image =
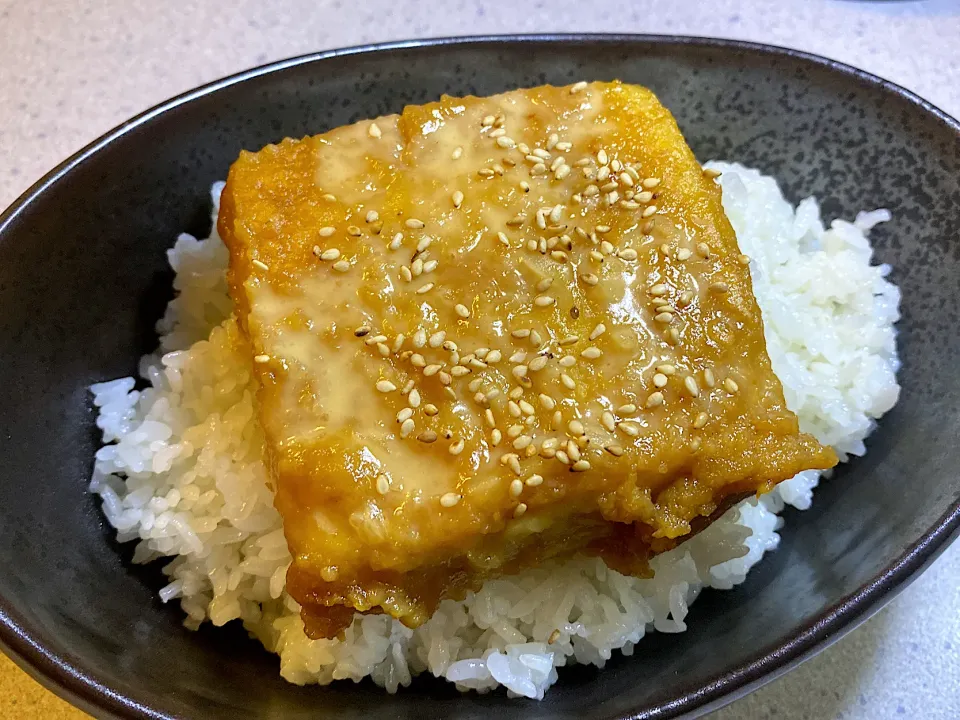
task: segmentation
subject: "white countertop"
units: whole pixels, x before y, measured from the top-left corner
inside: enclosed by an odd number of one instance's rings
[[[591,31],[689,34],[755,40],[807,50],[856,65],[908,87],[956,117],[960,117],[960,3],[955,0],[877,1],[833,0],[677,0],[653,3],[642,0],[545,0],[524,3],[451,0],[443,4],[397,0],[298,0],[294,2],[174,0],[46,0],[39,2],[0,0],[0,207],[5,206],[56,163],[126,118],[192,86],[265,62],[317,50],[390,39],[505,32]],[[960,542],[887,608],[846,638],[791,673],[712,716],[719,720],[802,719],[960,718]],[[0,718],[76,716],[42,697],[5,662],[0,669]]]

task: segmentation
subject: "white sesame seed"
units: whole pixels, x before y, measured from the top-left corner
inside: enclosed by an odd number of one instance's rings
[[[568,176],[570,172],[570,167],[565,164],[560,166],[559,166],[555,172],[555,178],[558,180],[563,180]]]
[[[559,345],[564,346],[577,343],[580,339],[578,335],[568,335],[563,338],[559,341]]]
[[[524,515],[529,507],[524,503],[519,503],[516,507],[514,511],[514,517],[518,518]]]
[[[433,259],[426,261],[423,265],[423,273],[429,273],[434,271],[438,265],[438,260]]]
[[[413,416],[413,408],[409,407],[406,407],[399,411],[396,418],[398,423],[402,423]]]
[[[496,138],[496,144],[501,148],[508,149],[512,149],[516,146],[516,142],[512,138],[505,136],[501,136]]]
[[[329,237],[333,235],[335,231],[335,228],[331,226],[324,226],[318,232],[319,237]]]
[[[574,419],[569,422],[567,427],[570,433],[577,436],[583,435],[585,431],[584,427],[581,421]]]
[[[621,406],[617,408],[617,413],[621,415],[627,416],[636,413],[637,409],[636,405],[631,403],[621,405]]]
[[[460,159],[463,153],[463,149],[460,145],[453,150],[451,155],[451,159],[456,160]]]
[[[525,328],[516,329],[511,332],[511,336],[515,338],[527,338],[530,334],[530,330]]]
[[[660,185],[661,181],[659,178],[654,178],[650,177],[643,180],[642,184],[644,188],[648,189],[652,189]]]
[[[709,259],[711,254],[709,246],[704,242],[699,242],[696,247],[697,253],[704,258]]]
[[[602,352],[598,347],[592,346],[585,349],[580,353],[582,357],[592,360],[597,359],[602,356]]]
[[[562,373],[560,377],[562,383],[566,388],[570,390],[574,390],[576,386],[575,382],[568,374]]]
[[[688,375],[684,378],[683,383],[685,389],[690,396],[695,397],[699,397],[699,389],[698,385],[694,377]]]
[[[541,295],[535,298],[534,303],[537,307],[546,307],[551,306],[555,304],[555,300],[552,296],[546,295]]]
[[[591,273],[587,273],[580,276],[581,280],[586,284],[592,286],[596,286],[599,281],[599,277]]]
[[[339,272],[346,272],[351,268],[350,263],[346,260],[339,260],[332,265],[333,269]]]
[[[415,428],[415,424],[413,418],[406,419],[401,425],[400,432],[401,438],[405,438],[411,435]]]
[[[424,222],[418,219],[414,218],[410,218],[405,221],[405,226],[410,229],[421,229],[425,227]]]
[[[434,283],[428,282],[418,288],[415,292],[418,294],[424,294],[430,291],[434,287]]]
[[[554,410],[556,402],[549,396],[542,393],[538,395],[540,403],[545,409],[550,410]]]
[[[339,250],[335,248],[331,248],[322,251],[319,256],[321,260],[326,261],[333,261],[338,259],[341,254]]]
[[[596,156],[598,164],[603,165],[601,166],[606,166],[608,162],[608,156],[605,150],[602,148],[597,152]]]
[[[661,373],[656,373],[653,377],[653,383],[655,387],[660,388],[665,387],[668,382],[667,376]]]
[[[460,439],[455,442],[449,446],[448,451],[450,454],[455,456],[460,454],[464,450],[465,444],[464,440]]]
[[[378,125],[374,122],[369,125],[368,132],[369,136],[375,139],[378,139],[382,137],[382,132]]]
[[[667,294],[668,290],[668,286],[664,284],[658,284],[651,287],[648,291],[649,294],[653,296],[661,296]]]
[[[655,369],[660,373],[669,376],[675,374],[676,370],[675,366],[671,364],[667,363],[658,364]]]
[[[584,90],[588,87],[588,83],[584,81],[580,81],[571,86],[570,91],[571,94],[575,94],[580,92]]]
[[[379,392],[384,393],[389,393],[398,390],[395,384],[387,380],[381,380],[376,383],[376,388]]]
[[[538,355],[529,362],[528,366],[531,371],[536,372],[541,370],[545,368],[548,362],[548,357],[544,355]]]
[[[488,364],[495,364],[499,362],[502,358],[502,353],[498,350],[492,350],[486,355],[485,360]]]
[[[706,412],[702,412],[697,415],[692,426],[696,429],[702,429],[706,424],[708,420],[708,416]]]
[[[455,493],[449,492],[441,496],[440,501],[441,506],[445,508],[451,508],[457,505],[463,497]]]
[[[726,378],[723,383],[725,389],[731,394],[735,394],[738,392],[739,388],[738,384],[731,378]]]
[[[532,442],[532,437],[525,435],[520,435],[514,440],[513,445],[514,448],[520,450],[526,449]]]
[[[358,227],[354,225],[350,225],[347,229],[348,234],[355,237],[360,237],[362,234],[362,230]]]
[[[251,261],[253,265],[262,270],[267,271],[269,270],[269,266],[261,261],[259,260],[255,259]]]
[[[691,257],[693,253],[689,249],[685,248],[681,248],[677,250],[676,256],[679,261],[685,261]]]
[[[436,416],[439,412],[438,408],[434,405],[429,403],[423,406],[423,411],[426,415],[431,417]]]
[[[507,131],[501,127],[497,128],[489,133],[489,137],[495,139],[504,136]]]
[[[616,426],[616,422],[614,417],[612,413],[608,411],[604,411],[601,416],[601,421],[603,425],[608,431],[613,432]]]
[[[513,376],[518,379],[526,377],[528,372],[528,367],[525,365],[516,365],[512,370]]]
[[[637,437],[640,433],[640,428],[636,423],[624,421],[618,424],[618,430],[631,437]]]
[[[572,465],[571,468],[574,472],[583,472],[589,470],[591,466],[589,462],[585,460],[579,460]]]
[[[704,384],[709,388],[714,388],[716,384],[716,379],[714,374],[711,368],[705,368],[703,371],[703,376]]]
[[[469,309],[465,305],[461,304],[457,304],[455,307],[455,311],[458,316],[465,319],[470,317],[471,313]]]
[[[440,347],[443,343],[446,337],[446,332],[442,330],[436,332],[429,337],[428,343],[430,347],[435,348]]]
[[[722,294],[729,292],[729,285],[724,282],[715,282],[711,283],[709,287],[711,291]]]
[[[650,394],[647,399],[645,404],[647,408],[657,407],[663,404],[664,400],[664,396],[661,392],[657,391]]]
[[[666,324],[671,323],[674,317],[672,313],[668,312],[661,312],[654,317],[655,321]]]
[[[638,255],[637,251],[631,248],[627,248],[619,251],[618,256],[622,259],[628,261],[633,261],[637,259]]]
[[[379,213],[375,210],[369,210],[365,216],[365,221],[368,223],[373,223],[379,220]]]
[[[502,440],[502,434],[500,430],[495,428],[491,432],[491,442],[492,446],[496,447]]]
[[[654,205],[649,205],[651,206],[646,207],[640,216],[644,218],[649,218],[657,212],[658,208]]]
[[[577,360],[573,355],[566,355],[560,359],[559,364],[563,367],[567,368],[572,367],[576,364]]]
[[[269,362],[272,358],[268,355],[264,354],[259,354],[254,357],[255,362],[261,364]]]
[[[633,198],[637,202],[645,204],[651,202],[653,198],[653,194],[648,191],[641,191],[643,192],[636,193]]]

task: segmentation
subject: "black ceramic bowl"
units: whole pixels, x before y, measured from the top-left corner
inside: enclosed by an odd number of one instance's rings
[[[956,371],[960,348],[960,125],[904,89],[851,68],[805,54],[737,42],[661,37],[571,37],[440,40],[329,52],[267,66],[207,86],[151,110],[98,140],[45,177],[0,218],[0,617],[0,641],[8,653],[53,690],[96,715],[111,717],[295,718],[430,717],[572,718],[671,717],[713,708],[782,673],[874,613],[940,552],[960,529],[960,380]],[[869,441],[870,452],[820,487],[812,511],[788,514],[782,545],[733,592],[707,592],[692,609],[689,633],[647,638],[633,657],[616,659],[604,670],[568,668],[543,702],[509,700],[504,693],[465,696],[426,678],[393,697],[366,683],[301,689],[280,680],[277,662],[235,628],[189,632],[181,627],[179,609],[157,601],[158,573],[129,566],[129,549],[116,546],[86,485],[98,439],[87,385],[135,372],[139,355],[154,348],[153,324],[170,294],[164,252],[180,230],[207,233],[208,186],[223,176],[241,148],[253,149],[286,136],[303,136],[451,93],[488,94],[519,86],[584,79],[621,79],[651,86],[676,116],[697,157],[735,159],[779,177],[793,201],[815,192],[829,217],[885,205],[896,218],[875,232],[879,260],[890,263],[906,299],[900,330],[902,398]]]

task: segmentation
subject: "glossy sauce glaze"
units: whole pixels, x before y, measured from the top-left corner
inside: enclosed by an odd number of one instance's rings
[[[644,88],[616,83],[579,84],[566,88],[544,87],[487,98],[451,98],[242,156],[229,173],[218,226],[231,251],[230,282],[239,317],[254,347],[261,418],[293,563],[287,582],[312,636],[332,636],[358,611],[386,611],[413,627],[425,621],[441,598],[459,595],[488,577],[578,550],[599,554],[622,572],[643,573],[650,554],[669,548],[732,497],[768,488],[804,469],[831,467],[837,458],[800,431],[771,369],[745,259],[720,204],[720,189],[693,157],[669,112]]]

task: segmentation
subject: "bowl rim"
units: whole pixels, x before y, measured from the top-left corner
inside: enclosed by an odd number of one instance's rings
[[[165,113],[203,97],[250,80],[334,58],[378,54],[386,51],[494,44],[600,44],[635,43],[663,47],[689,47],[747,51],[757,55],[798,60],[897,95],[939,120],[960,137],[960,122],[919,95],[895,83],[845,63],[805,51],[759,42],[698,36],[630,33],[538,33],[530,34],[498,34],[401,40],[366,44],[309,53],[260,65],[213,81],[177,95],[150,108],[121,123],[67,158],[24,191],[0,216],[0,243],[5,232],[33,202],[103,148]],[[787,641],[658,707],[647,717],[670,718],[700,714],[715,710],[775,679],[850,632],[882,608],[933,562],[960,533],[960,500],[959,496],[935,524],[871,581],[812,619]],[[115,690],[84,669],[81,658],[60,656],[41,645],[20,614],[0,597],[0,649],[32,677],[60,697],[98,717],[166,720],[169,716]],[[616,716],[621,720],[639,720],[640,715],[634,712]]]

